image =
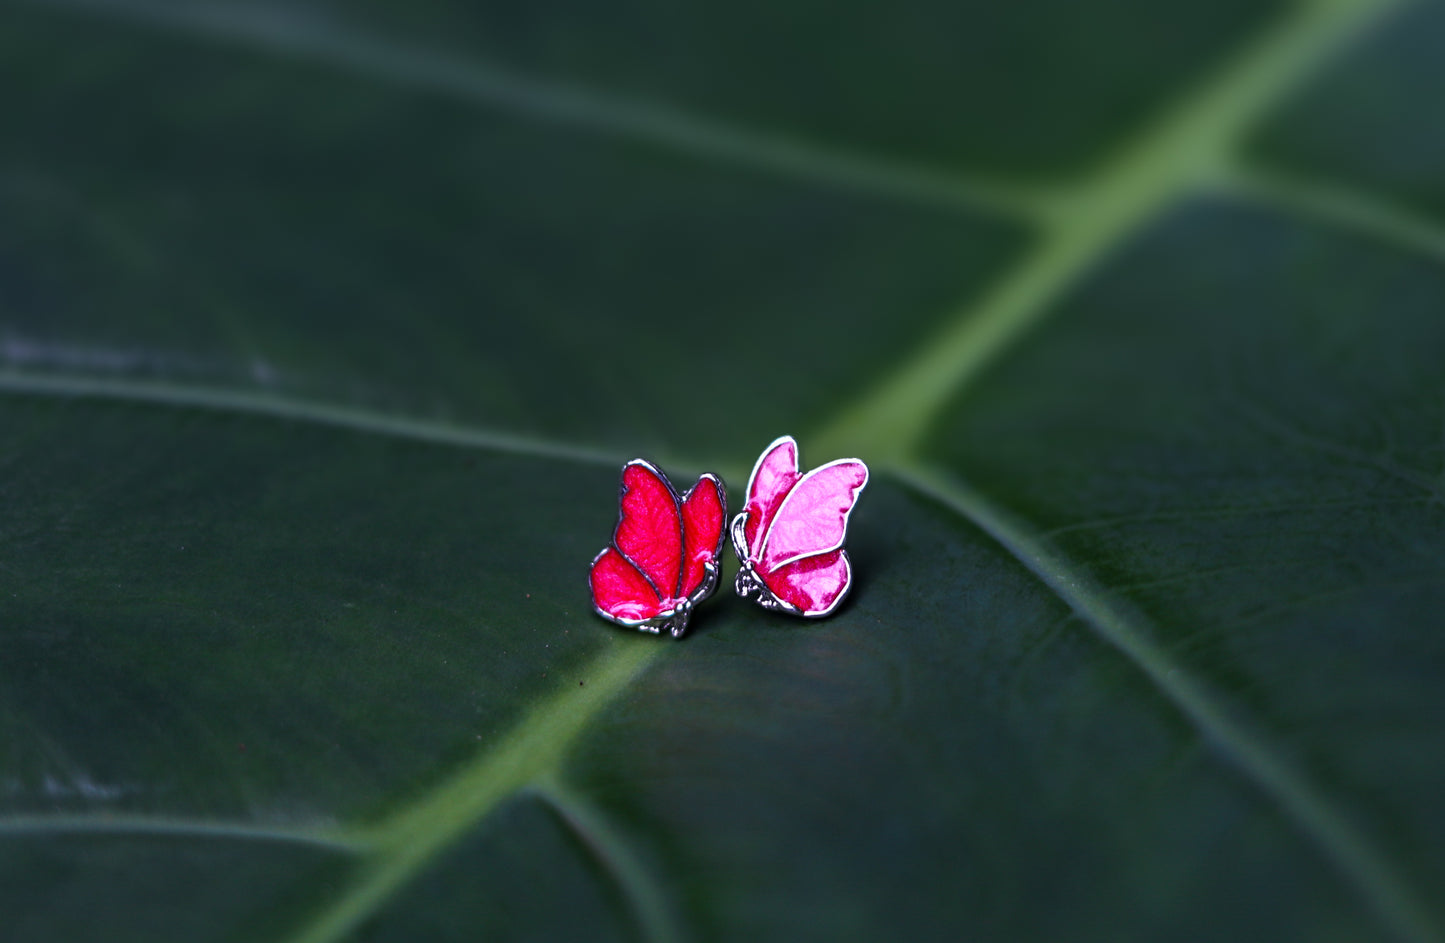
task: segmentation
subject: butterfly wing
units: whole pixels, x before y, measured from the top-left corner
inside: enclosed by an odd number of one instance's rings
[[[675,491],[661,472],[640,458],[623,467],[619,502],[620,513],[612,544],[592,561],[590,579],[594,608],[605,617],[624,624],[637,625],[664,615],[672,606],[681,569],[683,540],[681,516]]]
[[[614,535],[613,546],[649,581],[659,597],[665,600],[676,596],[682,567],[683,529],[677,493],[661,472],[644,460],[636,459],[624,466],[620,499],[620,519]]]
[[[868,473],[866,466],[858,459],[842,459],[826,464],[807,473],[784,496],[766,529],[759,556],[762,571],[772,571],[793,561],[839,549],[843,545],[849,516],[862,489],[867,485]]]
[[[809,617],[825,616],[832,612],[847,594],[851,586],[851,565],[845,550],[839,549],[827,553],[806,557],[784,565],[760,576],[769,591],[778,599],[797,610],[798,614]]]
[[[722,547],[726,509],[725,493],[721,481],[711,474],[704,474],[689,492],[683,501],[681,509],[684,540],[681,579],[678,596],[691,599],[708,578],[708,564],[713,564],[714,579]]]
[[[626,624],[636,624],[652,619],[660,614],[662,602],[656,590],[643,574],[614,548],[610,547],[601,552],[591,563],[590,580],[594,608],[607,618]]]
[[[790,436],[782,436],[768,446],[755,464],[748,482],[743,534],[748,558],[756,562],[761,536],[767,533],[768,527],[785,497],[800,479],[796,441]]]

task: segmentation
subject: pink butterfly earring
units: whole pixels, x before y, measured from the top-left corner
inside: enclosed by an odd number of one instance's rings
[[[741,566],[734,586],[742,598],[753,598],[766,609],[812,618],[827,616],[836,610],[852,586],[851,564],[843,547],[849,515],[868,480],[867,466],[858,459],[839,459],[800,474],[796,441],[790,436],[779,437],[761,454],[748,480],[746,508],[731,521],[731,539]]]
[[[589,575],[595,612],[614,623],[652,633],[666,632],[678,639],[686,632],[692,609],[716,590],[726,514],[726,496],[721,480],[707,473],[681,498],[663,473],[643,459],[634,459],[624,466],[621,478],[619,519],[611,544],[593,559]]]

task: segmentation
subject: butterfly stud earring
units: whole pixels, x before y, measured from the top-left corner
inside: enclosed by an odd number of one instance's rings
[[[639,458],[625,464],[621,478],[619,519],[611,544],[594,558],[589,572],[594,611],[616,624],[656,634],[665,632],[679,639],[686,631],[692,609],[716,590],[726,514],[725,488],[716,476],[705,473],[682,498],[658,468]]]
[[[741,566],[734,587],[741,597],[755,599],[763,608],[811,618],[824,617],[835,611],[852,586],[851,564],[843,546],[849,516],[869,477],[866,465],[858,459],[839,459],[800,474],[796,441],[789,435],[776,440],[761,454],[748,480],[746,508],[731,521],[731,539]]]

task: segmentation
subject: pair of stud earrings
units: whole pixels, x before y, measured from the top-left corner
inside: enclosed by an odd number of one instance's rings
[[[869,477],[867,467],[858,459],[838,459],[801,474],[796,441],[783,435],[764,450],[750,474],[745,508],[732,521],[728,529],[740,566],[735,583],[736,592],[770,610],[812,619],[834,612],[852,586],[851,565],[843,546],[848,518]],[[643,459],[634,459],[622,468],[619,521],[611,544],[592,560],[590,578],[594,611],[614,623],[652,633],[685,634],[693,608],[711,595],[717,587],[726,521],[726,492],[719,477],[706,473],[681,497],[662,472]]]

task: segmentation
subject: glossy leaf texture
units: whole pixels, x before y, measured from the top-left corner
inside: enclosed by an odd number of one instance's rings
[[[832,4],[165,0],[30,0],[0,5],[0,935],[6,941],[808,940],[1445,940],[1445,209],[1440,8],[1379,0]],[[618,468],[642,454],[684,480],[718,471],[736,509],[757,451],[789,432],[811,462],[856,454],[873,472],[848,528],[856,585],[838,614],[815,623],[783,618],[718,592],[677,642],[618,629],[590,612],[587,565],[616,525]]]

